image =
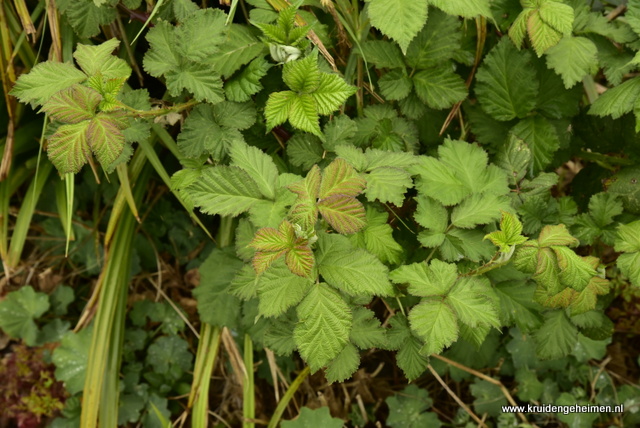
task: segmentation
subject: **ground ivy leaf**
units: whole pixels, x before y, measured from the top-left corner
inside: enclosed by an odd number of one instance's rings
[[[42,105],[58,92],[76,83],[81,83],[87,79],[86,75],[69,63],[52,62],[48,61],[40,63],[33,67],[29,73],[21,74],[10,93],[24,103],[30,103],[33,105]]]
[[[89,349],[91,345],[93,326],[82,329],[79,333],[67,332],[61,341],[59,346],[53,351],[52,360],[56,367],[55,374],[56,379],[63,382],[66,390],[71,394],[75,394],[83,390],[89,353]]]
[[[48,298],[46,294],[40,292],[36,292],[31,286],[24,286],[16,291],[9,293],[5,299],[0,302],[0,327],[8,334],[12,337],[23,339],[28,346],[34,346],[37,338],[38,328],[34,321],[46,312],[50,306]]]
[[[61,174],[72,173],[77,173],[88,160],[91,153],[90,149],[86,136],[90,121],[86,120],[76,124],[67,124],[60,126],[50,139],[47,148],[48,157]]]
[[[168,336],[162,336],[157,339],[147,348],[146,363],[152,367],[155,373],[162,375],[171,380],[177,380],[186,372],[192,368],[193,355],[189,350],[189,345],[185,340],[175,334]]]
[[[301,355],[314,372],[325,366],[341,352],[348,342],[352,323],[352,317],[351,310],[338,292],[323,282],[313,286],[308,294],[297,307],[297,313],[300,320],[294,330],[294,340]]]
[[[425,345],[420,351],[422,355],[438,354],[442,352],[444,348],[451,345],[458,337],[458,327],[457,318],[454,312],[450,306],[440,301],[423,299],[421,303],[412,308],[409,314],[409,319],[412,330],[425,341]]]
[[[428,11],[428,4],[427,0],[417,0],[408,2],[403,0],[368,0],[368,5],[367,12],[373,26],[377,28],[384,34],[396,40],[405,54],[410,42],[418,33],[424,25],[427,19]]]
[[[323,407],[312,410],[307,407],[302,407],[299,415],[297,419],[288,421],[286,420],[282,421],[282,428],[315,428],[321,426],[324,428],[341,428],[344,422],[340,419],[331,417],[328,407]]]
[[[413,384],[408,386],[400,393],[387,397],[386,402],[389,407],[389,416],[386,422],[391,428],[410,428],[431,427],[438,428],[442,425],[435,413],[426,411],[432,406],[433,402],[429,397],[428,390],[419,388],[417,385]]]
[[[569,36],[563,38],[557,45],[549,49],[546,56],[548,66],[556,71],[562,78],[566,89],[569,89],[582,80],[585,75],[590,75],[598,70],[597,46],[587,38],[581,37],[573,37]]]
[[[477,82],[475,90],[478,99],[484,111],[497,120],[506,121],[516,118],[522,118],[535,108],[538,85],[535,69],[531,65],[531,54],[525,51],[519,52],[513,44],[506,38],[502,38],[500,42],[488,53],[477,73]]]
[[[329,382],[342,382],[351,377],[355,373],[359,366],[360,362],[360,356],[356,347],[349,343],[344,348],[336,358],[328,364],[325,374],[326,377]]]

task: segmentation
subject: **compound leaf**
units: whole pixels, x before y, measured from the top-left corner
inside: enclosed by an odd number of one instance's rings
[[[69,63],[52,62],[46,61],[38,64],[28,73],[20,75],[13,88],[10,93],[24,103],[30,103],[33,105],[42,105],[52,97],[56,93],[77,83],[81,83],[87,79],[86,75]]]
[[[441,301],[436,301],[424,300],[414,307],[409,314],[409,319],[412,330],[426,342],[420,352],[425,355],[429,355],[433,353],[439,354],[446,347],[452,344],[458,337],[458,330],[457,318],[451,307]]]

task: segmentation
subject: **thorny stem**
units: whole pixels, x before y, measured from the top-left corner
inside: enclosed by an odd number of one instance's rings
[[[150,110],[138,110],[131,107],[123,103],[119,103],[118,107],[119,107],[131,113],[130,116],[139,117],[156,117],[168,114],[174,112],[179,112],[187,109],[199,103],[195,100],[192,100],[185,103],[175,105],[170,107],[158,109]]]

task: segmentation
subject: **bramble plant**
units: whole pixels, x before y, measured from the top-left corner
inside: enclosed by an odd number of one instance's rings
[[[640,128],[640,1],[593,2],[582,0],[298,0],[234,0],[203,8],[188,0],[146,2],[146,10],[139,0],[59,0],[62,21],[50,24],[66,30],[59,60],[42,61],[17,77],[8,94],[44,114],[42,147],[65,183],[56,191],[61,231],[76,260],[83,247],[70,241],[86,223],[105,256],[95,263],[103,272],[74,333],[68,324],[39,328],[36,322],[57,299],[25,286],[0,302],[0,329],[31,346],[60,341],[51,358],[71,398],[55,426],[113,426],[141,422],[148,426],[164,426],[172,420],[202,428],[209,422],[210,381],[223,345],[242,391],[242,416],[230,416],[247,428],[267,418],[276,427],[301,382],[317,373],[331,384],[365,376],[376,356],[395,353],[395,364],[412,384],[395,396],[386,395],[343,412],[356,427],[381,416],[377,409],[385,398],[388,426],[441,426],[421,378],[430,372],[463,410],[447,417],[455,425],[517,426],[516,415],[501,414],[501,406],[522,403],[625,405],[626,414],[556,414],[555,418],[574,427],[638,423],[637,378],[622,386],[601,366],[591,367],[588,361],[604,359],[615,327],[607,312],[620,294],[640,295],[640,152],[636,134]],[[154,284],[167,303],[136,302],[127,314],[130,273],[161,265],[164,252],[175,256],[177,269],[198,267],[200,281],[193,291],[198,313],[177,306],[162,289],[162,273]],[[144,201],[157,203],[154,193],[145,194],[153,169],[198,226],[178,216],[168,201],[156,219],[137,213]],[[271,373],[256,372],[274,385],[276,405],[256,404],[254,358],[263,358]],[[281,426],[343,426],[328,411],[303,408],[298,419]],[[441,377],[447,371],[455,381],[471,380],[463,402]],[[91,224],[74,210],[74,191],[94,212]],[[96,178],[117,176],[117,183],[85,184],[93,178],[81,171],[88,163]],[[1,246],[5,270],[16,268],[16,254]],[[201,325],[197,344],[184,340],[192,321]],[[27,205],[42,192],[48,174],[35,181]],[[544,423],[544,415],[517,414],[522,424]],[[295,380],[287,379],[298,354],[305,367]],[[3,237],[7,237],[8,188],[0,190],[5,205]],[[121,11],[146,22],[122,24]],[[278,376],[292,385],[279,397]],[[168,399],[177,396],[189,397],[181,407]],[[94,197],[102,190],[113,202]],[[136,234],[135,215],[144,233]]]

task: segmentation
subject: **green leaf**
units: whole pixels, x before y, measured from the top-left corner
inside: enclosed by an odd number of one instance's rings
[[[579,244],[578,240],[571,235],[564,224],[554,225],[545,226],[540,233],[538,240],[540,247],[561,246],[576,246]]]
[[[200,283],[192,292],[198,303],[198,311],[201,321],[216,326],[234,328],[237,324],[240,308],[240,304],[237,298],[228,293],[229,287],[233,279],[243,266],[243,262],[234,256],[233,252],[229,249],[222,250],[214,249],[199,268],[200,276]]]
[[[468,18],[473,18],[479,15],[482,16],[491,18],[493,15],[490,6],[490,0],[429,0],[430,4],[439,8],[448,14],[453,15],[459,15]]]
[[[589,110],[589,114],[595,115],[603,117],[609,115],[616,119],[620,118],[623,115],[632,111],[640,95],[640,77],[635,77],[619,85],[604,92],[591,106]]]
[[[355,373],[359,366],[360,360],[360,356],[356,347],[349,343],[345,347],[335,359],[330,362],[325,373],[327,379],[330,383],[335,382],[342,382],[350,378]]]
[[[533,173],[535,174],[544,170],[546,166],[550,164],[555,153],[560,148],[560,141],[557,134],[556,128],[543,116],[537,115],[537,116],[526,118],[513,127],[510,132],[515,136],[525,142],[531,151],[533,156]]]
[[[296,92],[308,94],[312,93],[319,88],[321,75],[318,65],[317,57],[313,55],[310,55],[301,60],[291,61],[285,64],[283,70],[283,79],[287,86]]]
[[[194,12],[184,19],[180,26],[175,28],[176,51],[183,57],[191,61],[200,62],[210,57],[218,51],[218,46],[224,42],[224,38],[223,33],[226,29],[224,24],[227,18],[225,13],[219,9],[207,8],[209,9],[200,9]]]
[[[304,133],[296,133],[287,143],[287,155],[291,164],[301,167],[306,170],[311,169],[311,167],[321,161],[324,151],[322,145],[317,137]]]
[[[399,68],[404,67],[404,61],[402,53],[396,44],[388,41],[376,40],[368,40],[360,45],[359,53],[366,59],[369,64],[372,64],[379,68]]]
[[[495,417],[499,416],[502,412],[502,406],[507,405],[507,401],[500,387],[485,380],[476,379],[474,383],[470,385],[470,390],[475,399],[473,405],[476,412],[480,414],[486,414]]]
[[[434,199],[423,194],[419,194],[415,199],[418,205],[414,215],[415,220],[421,225],[434,231],[444,233],[449,224],[449,216],[445,207],[440,203]]]
[[[177,380],[186,372],[192,368],[193,355],[189,350],[189,345],[185,340],[176,335],[162,336],[158,338],[148,347],[146,357],[146,363],[153,368],[154,372],[172,380]]]
[[[408,379],[413,380],[417,378],[426,370],[428,363],[428,359],[420,353],[421,345],[420,341],[412,333],[407,318],[400,313],[396,313],[390,320],[390,324],[391,328],[388,333],[390,349],[397,349],[398,351],[396,358],[398,366],[402,369]]]
[[[410,284],[408,290],[412,295],[424,297],[431,296],[443,296],[447,294],[458,278],[458,274],[456,265],[443,262],[435,258],[427,267],[426,263],[417,263],[402,266],[391,272],[390,278],[393,282],[399,284],[406,283]]]
[[[550,0],[552,1],[545,1],[540,3],[539,12],[541,18],[545,23],[564,35],[571,34],[573,27],[574,15],[574,11],[572,7],[559,1]]]
[[[113,117],[105,113],[98,113],[89,123],[87,127],[86,134],[87,143],[103,168],[107,168],[111,164],[120,156],[124,148],[125,142],[124,136],[121,130],[122,124]]]
[[[320,78],[319,85],[311,94],[316,103],[317,112],[321,115],[328,115],[339,109],[346,100],[356,92],[356,88],[347,84],[343,78],[335,74],[321,73]]]
[[[229,154],[232,161],[232,165],[242,168],[255,180],[260,191],[265,198],[271,199],[275,199],[275,192],[278,179],[278,171],[271,157],[259,149],[240,142],[232,142],[229,148]]]
[[[531,43],[538,57],[540,57],[549,49],[559,43],[562,38],[563,33],[555,29],[542,18],[539,10],[535,10],[529,14],[527,21],[527,29]]]
[[[368,296],[372,295],[383,296],[393,295],[393,288],[388,279],[388,269],[373,255],[363,250],[352,248],[346,237],[328,235],[321,239],[321,245],[317,260],[319,272],[328,283],[350,295],[357,296]]]
[[[4,300],[0,301],[0,328],[12,337],[23,339],[28,346],[34,346],[37,338],[38,328],[34,321],[46,312],[50,306],[47,295],[43,293],[37,292],[30,286],[24,286],[16,291],[10,292]]]
[[[219,75],[212,73],[210,66],[203,63],[197,63],[187,62],[180,65],[180,67],[166,72],[166,83],[168,92],[173,96],[180,96],[183,90],[186,90],[193,94],[195,99],[202,102],[205,101],[212,104],[215,104],[224,100],[223,83]]]
[[[83,82],[87,79],[86,75],[69,63],[51,62],[47,61],[40,63],[33,67],[29,73],[20,75],[13,88],[10,93],[19,99],[22,103],[30,103],[33,105],[41,105],[48,101],[54,94],[75,84]]]
[[[276,353],[280,355],[289,355],[297,348],[293,338],[293,332],[297,321],[294,316],[289,316],[270,320],[270,324],[265,331],[264,338],[265,344]],[[288,314],[292,314],[291,310]]]
[[[510,201],[508,197],[495,195],[483,195],[475,194],[470,197],[462,201],[461,204],[455,207],[452,212],[451,221],[454,226],[462,228],[472,228],[479,224],[486,224],[498,219],[501,215],[502,211],[511,209]]]
[[[362,229],[366,224],[364,206],[358,200],[353,197],[345,195],[333,195],[321,200],[317,205],[319,212],[328,223],[338,232],[342,234],[348,234],[355,233]]]
[[[500,305],[500,314],[501,324],[506,325],[517,325],[520,330],[524,332],[529,332],[539,327],[542,322],[540,315],[541,306],[536,303],[533,299],[535,287],[532,283],[527,283],[515,281],[506,281],[498,283],[494,288],[499,299]]]
[[[437,354],[441,353],[445,347],[450,346],[458,337],[458,327],[456,315],[450,306],[440,301],[424,300],[410,311],[409,320],[413,331],[426,342],[420,352],[424,355]]]
[[[509,212],[503,211],[499,230],[486,235],[484,239],[489,239],[492,243],[500,248],[500,251],[505,253],[509,252],[512,246],[521,244],[527,241],[526,237],[522,236],[522,224],[517,217],[517,216]]]
[[[298,198],[296,202],[291,208],[290,213],[290,217],[293,222],[302,226],[303,230],[307,230],[313,227],[317,219],[318,211],[316,203],[320,189],[321,179],[321,175],[319,167],[316,164],[308,173],[304,180],[299,181],[290,185],[289,190],[297,194]]]
[[[366,250],[377,257],[382,261],[388,263],[399,263],[402,252],[402,247],[393,239],[393,230],[387,222],[388,216],[387,212],[378,212],[375,208],[368,206],[366,210],[366,226],[360,231],[349,238],[353,245]]]
[[[374,313],[370,310],[362,307],[356,307],[353,312],[353,326],[350,335],[351,342],[359,348],[365,350],[376,347],[383,347],[387,344],[386,335],[386,330],[380,325],[380,321],[376,318]]]
[[[106,79],[114,79],[121,78],[128,79],[131,73],[131,69],[127,63],[122,59],[112,55],[113,50],[117,48],[120,44],[120,40],[113,38],[99,45],[94,46],[78,44],[73,56],[82,70],[90,77],[99,74]]]
[[[259,57],[250,62],[248,66],[243,69],[238,75],[227,81],[224,87],[226,96],[229,101],[242,102],[249,101],[252,95],[256,94],[264,88],[259,81],[266,75],[269,68],[269,64],[263,57]]]
[[[538,331],[535,336],[536,342],[536,352],[539,358],[544,359],[550,359],[561,358],[569,354],[573,348],[577,340],[578,332],[576,328],[570,321],[563,310],[555,310],[545,314],[545,321]]]
[[[333,116],[335,117],[324,127],[325,140],[323,143],[323,147],[328,151],[336,151],[336,147],[341,144],[348,144],[356,134],[357,128],[355,121],[350,118],[346,115]]]
[[[76,124],[67,124],[60,126],[54,134],[49,139],[49,143],[47,149],[48,157],[61,174],[72,173],[77,173],[88,160],[91,155],[89,145],[87,141],[87,132],[90,122],[86,120]]]
[[[427,0],[417,0],[408,2],[403,0],[368,0],[368,5],[367,12],[373,26],[377,28],[384,34],[394,39],[400,46],[405,54],[411,41],[418,33],[424,25],[427,19],[428,9],[428,4]]]
[[[276,126],[280,125],[288,119],[293,101],[296,97],[295,93],[291,91],[274,92],[270,94],[265,107],[265,117],[267,121],[266,127],[269,131]]]
[[[54,94],[43,106],[42,111],[48,113],[52,119],[62,122],[74,124],[90,119],[95,116],[95,111],[103,97],[95,90],[79,84],[73,84],[73,85]]]
[[[71,394],[75,394],[83,390],[85,381],[86,371],[92,339],[92,326],[81,330],[77,333],[73,332],[67,332],[60,342],[60,345],[53,351],[52,360],[56,367],[55,374],[56,379],[63,382],[66,390]]]
[[[301,355],[314,372],[326,365],[340,354],[349,341],[349,335],[352,324],[352,315],[350,309],[339,293],[326,284],[321,283],[313,286],[307,295],[297,307],[297,313],[300,320],[294,330],[294,339]]]
[[[617,265],[623,274],[628,277],[633,285],[640,286],[640,221],[636,221],[628,224],[619,224],[614,250],[624,252],[617,258]]]
[[[192,0],[174,0],[171,2],[177,21],[181,22],[190,15],[200,9],[198,7]],[[136,7],[133,8],[127,5],[130,9],[134,10],[138,8]]]
[[[146,36],[147,41],[149,42],[150,48],[144,56],[143,65],[145,71],[155,77],[159,77],[171,71],[180,67],[181,61],[180,57],[176,49],[176,38],[172,27],[167,21],[159,21],[149,31]]]
[[[324,428],[341,428],[344,422],[340,419],[331,417],[328,407],[322,407],[312,410],[307,407],[302,407],[299,415],[297,419],[289,421],[282,421],[281,428],[313,428],[321,426]]]
[[[429,392],[425,389],[421,389],[414,384],[406,387],[401,393],[390,396],[385,400],[389,408],[389,416],[386,421],[386,424],[393,428],[410,428],[431,427],[438,428],[442,425],[435,412],[425,412],[432,406],[433,402],[429,397]]]
[[[262,194],[257,184],[247,172],[237,167],[229,166],[217,166],[202,169],[202,174],[199,181],[189,186],[186,190],[191,197],[195,205],[199,207],[204,213],[236,216],[247,211],[262,199]]]
[[[116,8],[111,5],[106,5],[98,6],[99,2],[92,0],[63,0],[58,2],[58,8],[66,17],[77,35],[82,39],[87,39],[98,35],[101,31],[100,26],[109,24],[114,21],[117,15]]]
[[[438,67],[420,71],[414,75],[413,80],[415,91],[419,98],[429,106],[434,109],[441,109],[448,108],[465,99],[467,95],[467,89],[462,78],[446,67]]]
[[[498,318],[498,313],[492,301],[483,288],[491,289],[490,286],[480,287],[477,285],[484,285],[480,279],[466,277],[458,281],[448,294],[445,300],[454,310],[459,320],[464,323],[473,328],[487,326],[492,326],[498,329],[501,325]]]
[[[231,24],[224,38],[224,42],[218,47],[218,50],[213,57],[208,60],[212,62],[213,68],[226,79],[228,78],[243,65],[248,63],[263,53],[265,47],[262,41],[257,38],[251,28],[238,24]],[[234,101],[230,97],[229,100]]]
[[[66,315],[68,306],[70,304],[74,301],[75,297],[74,291],[71,287],[64,285],[58,285],[54,291],[50,294],[49,299],[51,306],[51,310],[54,314],[59,316]]]
[[[426,24],[409,46],[407,50],[406,60],[408,65],[420,69],[425,69],[436,66],[441,65],[454,57],[456,51],[460,50],[462,37],[461,26],[461,22],[454,16],[448,15],[436,9],[431,9],[430,14],[430,18]]]
[[[586,75],[590,75],[596,72],[598,68],[597,47],[593,42],[586,38],[582,37],[564,37],[557,45],[549,49],[546,56],[548,66],[553,69],[562,77],[565,87],[569,89],[582,80]]]
[[[305,94],[294,96],[290,102],[290,109],[288,116],[291,125],[306,132],[322,137],[322,134],[319,125],[319,118],[314,99],[311,95]]]
[[[596,275],[596,270],[586,261],[581,257],[576,254],[570,249],[566,247],[552,247],[557,257],[560,270],[560,280],[565,284],[569,285],[574,289],[581,292],[588,284],[592,277]]]
[[[487,54],[476,76],[477,82],[475,91],[483,110],[497,120],[506,121],[516,118],[523,118],[535,108],[539,84],[537,80],[535,70],[531,65],[531,54],[525,51],[519,53],[514,45],[505,37]]]
[[[413,87],[412,81],[406,74],[405,70],[392,70],[383,76],[378,82],[382,95],[388,100],[400,100],[406,98],[410,93]]]

